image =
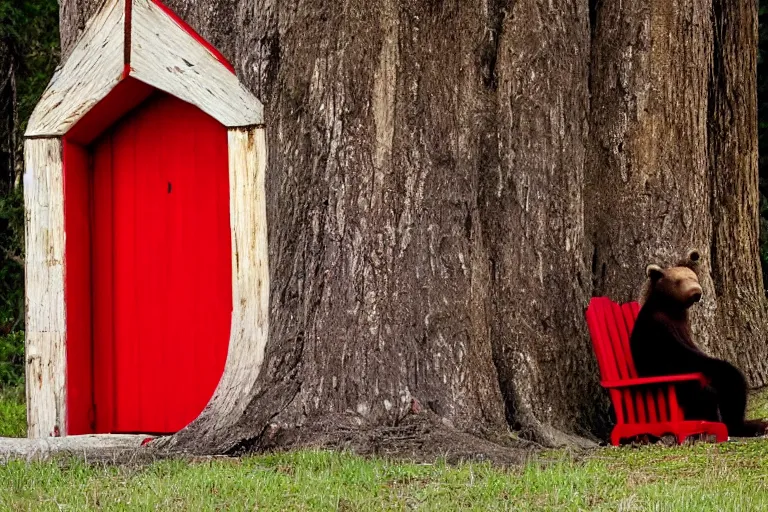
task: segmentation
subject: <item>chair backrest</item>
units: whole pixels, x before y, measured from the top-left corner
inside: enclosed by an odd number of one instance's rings
[[[586,315],[587,323],[603,381],[615,381],[637,377],[637,375],[630,350],[629,342],[632,329],[639,310],[639,303],[631,302],[620,305],[605,297],[596,297],[591,299]]]
[[[587,322],[601,374],[601,381],[619,381],[638,377],[632,357],[629,343],[632,330],[640,308],[638,302],[631,302],[620,305],[605,297],[596,297],[591,299],[586,315]],[[671,387],[661,387],[654,389],[610,389],[609,393],[613,403],[618,423],[649,423],[674,421],[682,417],[682,412],[677,403],[674,391]]]

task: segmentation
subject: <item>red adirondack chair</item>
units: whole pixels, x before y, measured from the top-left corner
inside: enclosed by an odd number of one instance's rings
[[[604,297],[592,298],[586,313],[586,318],[600,370],[602,387],[608,389],[616,415],[617,423],[611,434],[611,444],[618,445],[621,440],[641,435],[661,436],[671,434],[675,436],[678,443],[682,444],[688,436],[700,434],[714,435],[718,443],[728,440],[727,428],[724,423],[695,420],[686,420],[677,400],[674,383],[685,381],[700,381],[702,385],[706,382],[703,374],[695,373],[643,378],[638,378],[631,355],[629,341],[631,332],[639,310],[639,303],[633,302],[620,305]]]

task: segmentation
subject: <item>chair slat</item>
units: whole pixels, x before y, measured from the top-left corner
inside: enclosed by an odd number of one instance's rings
[[[657,409],[656,402],[653,391],[649,388],[645,393],[645,401],[648,418],[649,422],[654,423],[658,422],[658,414]]]
[[[639,310],[639,306],[637,302],[630,302],[622,305],[621,308],[625,322],[627,335],[626,340],[627,354],[630,354],[627,363],[630,375],[633,379],[638,377],[631,353],[629,341],[631,337],[632,330]]]
[[[594,298],[590,304],[586,314],[588,326],[594,349],[597,358],[602,380],[609,381],[618,378],[618,371],[615,366],[615,357],[607,340],[607,335],[605,327],[605,322],[602,313],[607,299],[601,298]],[[624,413],[625,408],[624,403],[627,392],[613,389],[610,393],[618,423],[622,425],[626,421],[633,422],[634,418],[627,418]]]
[[[588,317],[589,326],[601,369],[601,373],[604,380],[608,380],[619,379],[619,373],[615,363],[616,357],[613,351],[608,338],[608,334],[603,313],[604,305],[604,301],[597,301],[593,310],[588,310],[588,314],[591,313]]]
[[[590,331],[594,332],[593,341],[599,355],[598,360],[603,362],[601,366],[601,373],[604,380],[622,379],[627,377],[621,374],[619,366],[617,362],[623,358],[623,354],[617,354],[614,350],[614,346],[611,342],[611,325],[615,331],[615,323],[610,317],[610,300],[606,298],[594,298],[587,313],[594,313],[588,316]],[[616,393],[611,393],[618,422],[636,423],[635,406],[630,390],[624,390]]]
[[[620,340],[619,325],[615,314],[616,310],[611,306],[615,305],[611,302],[604,311],[604,316],[608,335],[607,340],[612,347],[615,358],[615,362],[619,374],[619,378],[624,379],[630,378],[626,364],[626,358],[631,357],[630,353],[626,352]],[[620,322],[623,324],[623,317]]]
[[[659,413],[659,421],[664,422],[670,421],[670,416],[668,412],[668,407],[666,398],[664,390],[660,388],[657,392],[657,402]]]
[[[619,373],[622,379],[632,378],[626,361],[631,360],[631,353],[628,349],[622,342],[622,334],[626,335],[626,326],[620,309],[617,304],[607,300],[605,307],[605,319],[609,334],[609,341],[612,347]],[[624,396],[624,402],[627,417],[630,423],[638,422],[643,423],[647,422],[643,398],[636,392],[633,397],[632,391],[626,390]]]

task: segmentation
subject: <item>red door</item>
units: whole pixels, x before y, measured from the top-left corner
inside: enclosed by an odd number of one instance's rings
[[[228,346],[232,306],[227,135],[226,128],[197,108],[168,95],[159,95],[128,116],[92,145],[93,165],[91,198],[93,331],[93,376],[96,432],[133,432],[166,433],[180,430],[200,413],[210,399],[223,372]]]

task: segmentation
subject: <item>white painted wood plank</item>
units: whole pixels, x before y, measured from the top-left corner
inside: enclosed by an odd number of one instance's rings
[[[34,139],[25,141],[25,163],[24,186],[26,225],[25,281],[26,285],[26,378],[28,435],[31,439],[66,433],[65,382],[66,349],[65,345],[66,325],[64,301],[64,213],[62,167],[62,144],[60,139]]]
[[[27,137],[54,136],[62,136],[86,113],[97,103],[107,95],[120,80],[124,67],[124,29],[125,7],[124,0],[108,0],[105,5],[88,23],[76,46],[67,60],[55,73],[50,83],[33,112],[30,119],[26,133]]]
[[[150,0],[134,0],[132,15],[131,54],[131,76],[195,105],[229,128],[263,124],[263,106],[213,54]]]
[[[233,307],[230,340],[225,370],[214,395],[203,415],[208,416],[207,420],[225,427],[242,413],[250,397],[250,392],[262,365],[269,327],[269,281],[265,181],[267,157],[265,130],[261,128],[229,129],[230,214],[232,247]]]

